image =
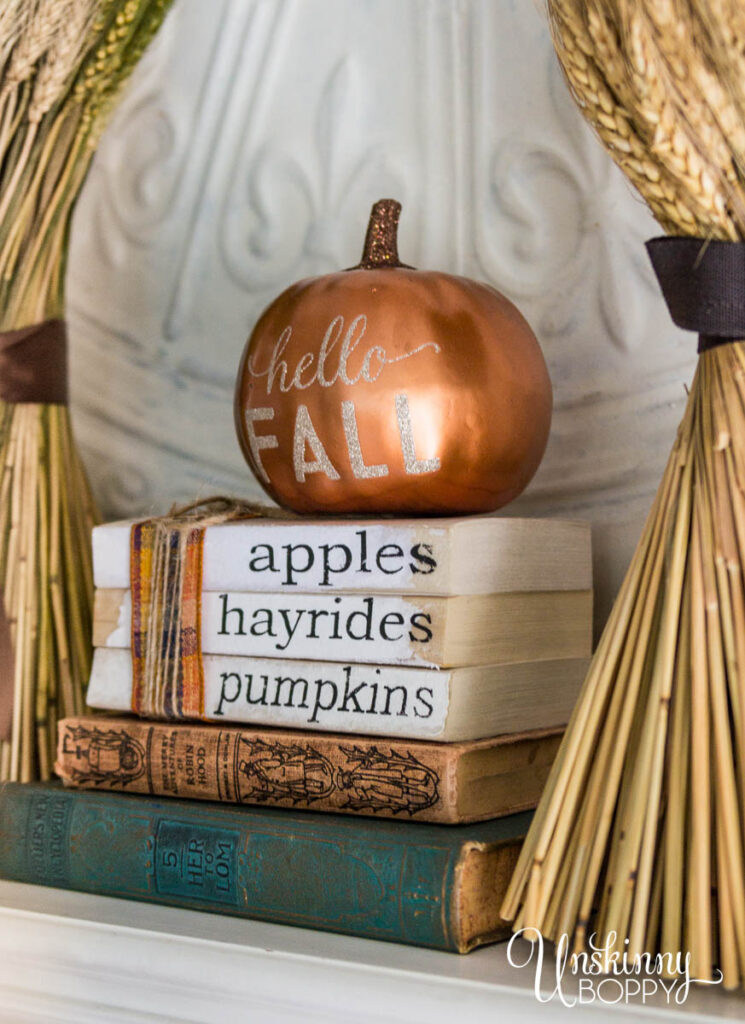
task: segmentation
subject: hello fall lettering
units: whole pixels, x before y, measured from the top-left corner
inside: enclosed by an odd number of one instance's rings
[[[267,396],[271,397],[276,388],[282,395],[294,391],[301,393],[315,385],[326,389],[338,382],[351,386],[376,381],[386,366],[411,358],[426,349],[441,350],[435,342],[427,342],[406,353],[391,357],[384,347],[376,344],[361,350],[353,361],[358,367],[355,373],[350,368],[350,358],[360,345],[367,328],[367,318],[362,313],[345,326],[344,318],[338,315],[330,323],[317,352],[306,350],[293,366],[284,356],[292,338],[292,326],[285,327],[274,346],[268,365],[260,368],[252,357],[248,362],[248,371],[253,379],[265,379]],[[292,447],[292,459],[295,479],[303,484],[309,474],[322,472],[331,480],[340,480],[339,468],[333,464],[312,420],[307,404],[298,403],[295,414]],[[366,464],[359,433],[354,400],[341,400],[339,410],[339,421],[344,433],[350,467],[356,480],[387,476],[390,468],[386,463]],[[412,475],[432,473],[440,470],[440,458],[418,459],[416,453],[416,445],[407,393],[401,392],[394,396],[394,406],[405,473]],[[277,435],[257,431],[257,424],[273,421],[275,409],[268,405],[245,408],[246,432],[255,467],[262,480],[270,481],[262,462],[262,451],[280,447]]]

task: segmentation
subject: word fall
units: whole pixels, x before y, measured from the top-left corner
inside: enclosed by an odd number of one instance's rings
[[[295,479],[303,484],[307,476],[321,471],[331,480],[340,480],[340,473],[332,462],[314,426],[307,405],[299,404],[296,411],[293,435],[292,456]],[[405,471],[409,475],[433,473],[440,469],[440,459],[436,457],[425,459],[417,459],[408,398],[405,393],[395,394],[395,410]],[[359,437],[354,401],[346,400],[341,402],[340,414],[352,473],[357,480],[388,476],[390,467],[384,463],[368,465],[364,460]],[[270,407],[245,408],[245,417],[249,446],[258,473],[265,482],[269,482],[269,477],[262,463],[261,451],[279,448],[278,436],[268,433],[257,434],[256,423],[274,420],[274,409]]]

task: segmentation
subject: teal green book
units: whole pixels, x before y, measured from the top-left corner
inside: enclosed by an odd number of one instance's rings
[[[457,827],[358,818],[145,797],[139,795],[64,789],[55,783],[5,784],[0,787],[0,878],[202,910],[460,952],[506,937],[509,930],[498,911],[531,817],[530,811],[481,824]]]

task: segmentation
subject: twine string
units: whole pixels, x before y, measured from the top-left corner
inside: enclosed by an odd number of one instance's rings
[[[214,496],[170,511],[167,516],[140,521],[132,526],[130,537],[130,579],[132,600],[131,641],[133,675],[132,711],[147,718],[203,718],[203,674],[201,640],[201,603],[204,535],[207,527],[254,518],[292,518],[290,513],[260,504],[221,496]]]

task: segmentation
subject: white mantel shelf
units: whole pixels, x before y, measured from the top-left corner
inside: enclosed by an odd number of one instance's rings
[[[0,1022],[10,1024],[74,1022],[104,1024],[175,1022],[262,1024],[402,1022],[409,1024],[474,1024],[519,1021],[524,1024],[576,1019],[588,1024],[611,1021],[657,1020],[679,1022],[742,1020],[745,1016],[745,998],[716,991],[693,991],[683,1007],[668,1009],[659,1000],[653,1005],[563,1007],[558,1001],[537,1004],[532,991],[532,975],[507,964],[505,944],[461,956],[250,921],[0,881]]]

